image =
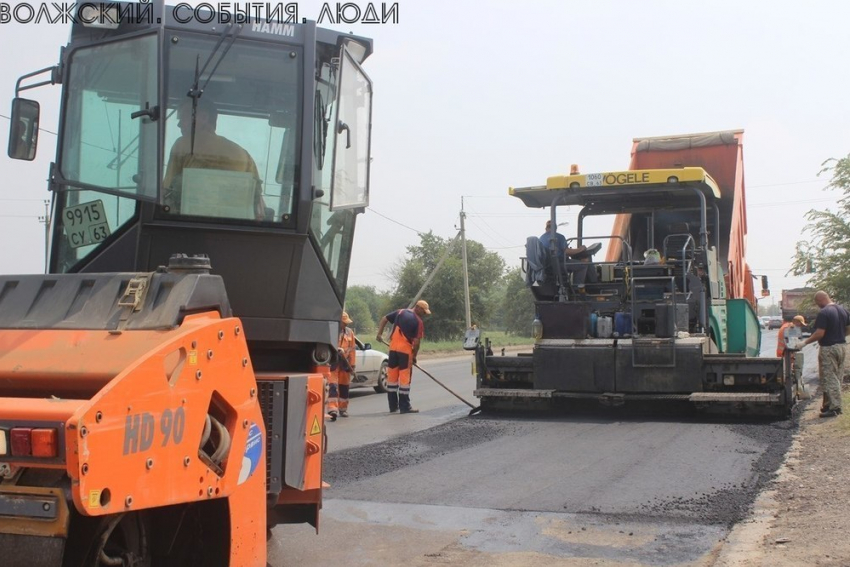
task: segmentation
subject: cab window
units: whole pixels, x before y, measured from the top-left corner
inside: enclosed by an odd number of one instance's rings
[[[154,112],[157,106],[157,44],[155,35],[131,39],[74,50],[70,56],[64,113],[65,119],[60,147],[59,166],[62,180],[69,185],[85,189],[97,189],[104,192],[150,201],[157,200],[157,123],[143,112]]]
[[[301,54],[299,50],[239,40],[228,49],[215,51],[216,39],[179,34],[174,36],[168,44],[168,106],[165,125],[165,154],[163,164],[163,205],[159,214],[220,221],[261,222],[292,225],[294,220],[300,149],[299,123]],[[186,96],[191,91],[202,91],[201,96]],[[204,65],[211,56],[212,61],[205,72]]]

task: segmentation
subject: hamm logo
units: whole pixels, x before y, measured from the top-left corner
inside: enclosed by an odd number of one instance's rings
[[[295,31],[294,25],[290,24],[276,23],[254,23],[252,26],[252,31],[283,36],[294,37]]]

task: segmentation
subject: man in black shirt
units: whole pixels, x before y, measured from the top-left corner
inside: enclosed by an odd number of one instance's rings
[[[804,341],[804,345],[817,341],[820,346],[818,358],[820,383],[824,398],[821,417],[833,417],[842,413],[841,387],[841,374],[845,357],[845,342],[846,329],[850,322],[850,315],[845,308],[834,303],[825,291],[817,291],[814,299],[820,310],[814,324],[815,331]]]

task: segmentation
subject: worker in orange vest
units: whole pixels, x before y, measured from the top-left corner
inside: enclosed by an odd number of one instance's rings
[[[354,331],[347,326],[353,323],[348,314],[343,311],[341,319],[341,325],[338,343],[337,359],[331,366],[328,393],[328,416],[333,422],[339,417],[348,417],[349,394],[351,378],[355,371],[356,353],[356,345]]]
[[[782,357],[786,350],[790,336],[801,337],[802,333],[802,328],[806,325],[806,321],[802,315],[797,315],[791,320],[786,320],[779,329],[778,334],[776,353],[776,357]],[[800,350],[795,350],[790,352],[791,372],[798,393],[801,399],[808,399],[809,395],[805,388],[805,384],[802,378],[802,371],[804,363],[804,353]]]
[[[777,337],[776,357],[783,357],[787,344],[786,337],[788,329],[795,327],[801,329],[806,325],[805,318],[799,314],[791,319],[786,319],[779,329]],[[799,332],[796,336],[800,336]]]
[[[414,305],[413,309],[403,309],[392,312],[384,316],[380,321],[377,333],[377,340],[383,342],[383,332],[388,322],[394,325],[389,345],[387,384],[389,407],[390,413],[400,412],[401,414],[418,413],[417,409],[412,408],[410,400],[410,392],[412,367],[417,361],[417,354],[420,346],[420,342],[424,335],[424,327],[421,316],[431,314],[428,302],[421,300]]]
[[[352,376],[355,372],[356,356],[356,346],[355,335],[352,329],[349,327],[353,322],[347,313],[343,311],[341,322],[341,330],[338,345],[339,366],[337,371],[339,396],[338,405],[340,417],[348,417],[349,393]]]

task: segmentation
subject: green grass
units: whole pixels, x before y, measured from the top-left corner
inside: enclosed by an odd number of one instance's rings
[[[518,337],[513,335],[509,335],[502,331],[493,331],[491,332],[482,332],[482,340],[488,337],[491,341],[494,351],[503,347],[530,345],[534,344],[534,339],[527,337]],[[449,352],[462,350],[463,340],[445,341],[428,341],[427,338],[422,343],[420,349],[421,353]]]
[[[844,435],[850,435],[850,411],[846,411],[836,418],[835,417],[836,429]],[[842,406],[844,410],[850,408],[850,392],[845,392],[842,396]]]
[[[528,337],[520,337],[508,334],[502,331],[493,331],[489,332],[482,332],[482,338],[490,338],[493,350],[495,351],[504,347],[533,345],[535,339]],[[461,352],[463,343],[461,339],[456,340],[438,341],[430,341],[426,339],[422,341],[420,348],[420,353],[427,354],[451,352]],[[376,340],[371,340],[372,348],[387,353],[389,348],[385,345],[379,344]],[[364,340],[362,336],[358,338]]]

